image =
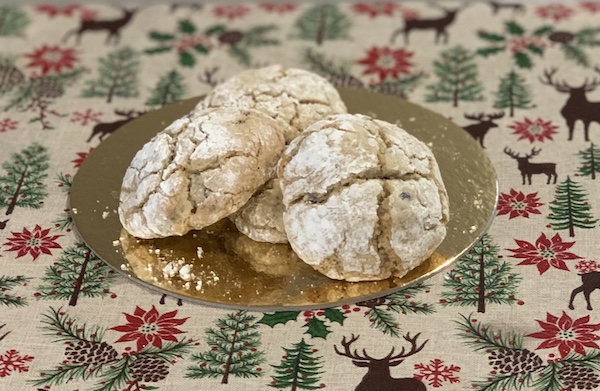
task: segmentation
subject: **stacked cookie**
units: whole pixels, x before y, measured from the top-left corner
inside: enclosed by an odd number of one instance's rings
[[[434,156],[426,146],[397,126],[362,115],[350,115],[335,88],[320,76],[300,69],[287,69],[277,65],[243,72],[216,87],[189,115],[176,121],[156,136],[137,153],[124,177],[120,199],[119,216],[124,227],[134,236],[148,238],[173,236],[204,228],[226,217],[234,222],[239,231],[255,241],[289,244],[301,259],[330,278],[352,281],[375,280],[404,275],[429,257],[445,237],[448,218],[448,199]]]

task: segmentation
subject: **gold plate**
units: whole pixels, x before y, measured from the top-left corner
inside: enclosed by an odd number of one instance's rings
[[[140,240],[128,235],[119,222],[117,210],[122,177],[135,154],[150,139],[174,120],[190,112],[200,98],[185,100],[148,113],[126,124],[97,147],[87,158],[75,176],[70,193],[70,206],[75,227],[86,244],[102,259],[133,281],[170,295],[210,305],[268,311],[330,307],[374,298],[392,293],[408,285],[422,281],[447,267],[485,233],[493,216],[498,194],[496,174],[492,164],[478,144],[462,129],[440,115],[398,98],[355,89],[339,89],[350,113],[362,113],[399,125],[431,147],[438,161],[450,201],[450,219],[447,236],[434,255],[404,277],[372,282],[347,282],[328,279],[299,260],[288,245],[253,242],[236,231],[234,226],[226,219],[204,230],[191,232],[185,236],[151,240]]]

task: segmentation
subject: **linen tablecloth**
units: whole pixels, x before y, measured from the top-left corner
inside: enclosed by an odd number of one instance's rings
[[[0,6],[0,390],[311,390],[557,390],[597,389],[600,384],[600,295],[592,290],[600,287],[599,200],[600,145],[600,1],[563,4],[382,2],[378,3],[260,3],[140,6],[78,5]],[[172,298],[131,283],[93,255],[73,232],[67,202],[71,180],[88,154],[122,124],[144,112],[181,99],[201,95],[240,70],[276,63],[311,70],[340,86],[363,88],[404,98],[449,117],[479,141],[498,171],[500,199],[490,231],[449,269],[420,284],[387,297],[339,307],[311,311],[257,312],[214,308]]]

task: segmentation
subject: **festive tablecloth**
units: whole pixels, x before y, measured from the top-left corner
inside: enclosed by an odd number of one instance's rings
[[[94,4],[63,6],[0,6],[0,382],[1,390],[308,390],[322,388],[333,390],[562,390],[595,389],[600,386],[600,317],[600,293],[589,293],[600,286],[600,251],[598,240],[600,153],[600,97],[595,90],[600,84],[600,1],[563,4],[382,2],[378,3],[262,3],[130,6],[124,8]],[[212,308],[168,297],[132,283],[98,259],[73,232],[66,202],[72,178],[90,151],[124,123],[149,110],[181,99],[204,94],[224,79],[244,69],[276,63],[313,70],[338,85],[364,88],[405,98],[448,116],[479,141],[498,170],[500,199],[490,231],[446,272],[391,296],[323,310],[262,313]]]

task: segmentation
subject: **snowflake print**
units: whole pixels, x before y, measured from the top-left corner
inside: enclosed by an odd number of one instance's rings
[[[12,130],[16,130],[17,128],[18,122],[11,119],[9,118],[5,118],[7,119],[0,120],[0,133],[7,132],[5,131]]]
[[[78,57],[75,56],[75,50],[71,48],[61,48],[58,46],[52,46],[44,45],[40,48],[36,49],[31,53],[23,55],[31,61],[25,65],[29,68],[39,68],[42,76],[52,71],[60,74],[64,70],[62,68],[73,69]]]
[[[600,12],[600,2],[596,1],[585,1],[579,3],[579,6],[589,12],[594,13]]]
[[[396,79],[398,78],[400,74],[409,74],[413,64],[408,60],[415,54],[402,48],[400,49],[394,50],[388,47],[373,47],[367,51],[366,57],[357,61],[357,63],[366,66],[366,68],[363,72],[363,75],[373,74],[377,74],[379,78],[379,82],[382,82],[389,78]]]
[[[13,236],[8,238],[7,242],[2,245],[10,247],[6,251],[17,251],[17,258],[30,254],[34,262],[37,259],[41,253],[49,255],[52,255],[51,249],[58,249],[63,248],[55,240],[64,235],[49,235],[51,229],[43,229],[38,225],[31,231],[24,227],[22,232],[10,232]]]
[[[257,5],[264,10],[268,12],[274,13],[283,14],[294,11],[297,7],[298,5],[294,3],[261,3]]]
[[[151,345],[162,349],[162,341],[169,341],[178,342],[176,334],[186,333],[175,327],[183,324],[189,318],[184,318],[176,319],[177,310],[164,313],[161,316],[154,306],[147,311],[137,306],[133,314],[124,313],[128,323],[124,325],[115,326],[109,329],[126,333],[115,342],[123,342],[136,341],[137,349],[139,351],[147,345]]]
[[[525,139],[532,143],[536,141],[543,142],[547,139],[553,141],[553,135],[557,134],[558,126],[553,125],[551,121],[543,121],[540,117],[533,121],[525,117],[524,121],[515,121],[514,124],[507,126],[515,131],[511,134],[519,135],[518,141]]]
[[[74,168],[78,168],[82,165],[85,160],[94,149],[95,148],[90,148],[88,152],[80,152],[76,153],[78,157],[70,162],[74,163]]]
[[[18,351],[12,349],[7,351],[2,355],[0,355],[0,378],[10,376],[13,372],[16,373],[29,372],[29,366],[25,363],[30,362],[35,358],[32,356],[24,355],[20,355]]]
[[[415,379],[422,380],[427,380],[429,385],[435,388],[438,388],[442,386],[444,382],[448,382],[451,384],[460,383],[460,379],[454,375],[462,370],[459,366],[451,365],[445,365],[442,360],[437,358],[430,361],[427,365],[423,363],[414,365],[415,370],[418,371],[414,376]]]
[[[537,192],[525,195],[523,192],[511,189],[509,193],[501,193],[499,199],[497,207],[497,216],[509,214],[509,219],[520,217],[529,218],[529,214],[542,214],[538,208],[538,207],[545,204],[539,202],[539,198],[537,196]]]
[[[585,356],[585,347],[589,348],[600,349],[596,341],[600,340],[600,337],[593,332],[600,330],[600,324],[589,324],[590,316],[588,315],[574,320],[563,311],[561,318],[548,313],[545,321],[541,320],[536,320],[543,330],[538,332],[525,335],[530,337],[544,340],[535,350],[543,349],[558,348],[561,358],[565,358],[569,353],[574,352],[580,355]]]
[[[100,117],[104,114],[101,112],[97,112],[89,108],[84,111],[74,111],[69,122],[78,123],[83,126],[85,126],[89,123],[100,123]]]
[[[575,266],[576,271],[577,270],[579,274],[585,274],[594,272],[599,270],[600,268],[600,264],[597,262],[593,260],[581,260],[583,261],[579,261]]]
[[[570,18],[574,11],[573,9],[569,7],[562,4],[550,4],[546,5],[537,7],[536,12],[541,18],[546,19],[550,19],[556,22],[561,20]]]
[[[250,12],[250,8],[246,6],[242,5],[224,5],[222,6],[217,6],[213,9],[213,13],[215,16],[225,18],[231,21],[232,20],[243,17]]]
[[[352,5],[352,9],[359,14],[365,14],[373,18],[384,15],[387,16],[392,16],[395,10],[399,8],[398,4],[391,2],[375,2],[371,3],[356,3]]]
[[[582,257],[568,251],[576,242],[564,242],[558,233],[550,239],[542,232],[534,244],[526,241],[514,239],[516,243],[519,247],[515,249],[506,249],[514,253],[509,257],[524,260],[516,265],[535,265],[541,275],[547,271],[551,267],[561,270],[570,271],[564,260],[569,260],[582,259]]]

